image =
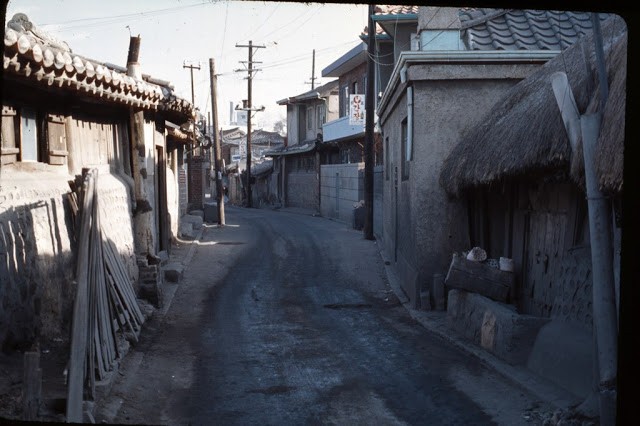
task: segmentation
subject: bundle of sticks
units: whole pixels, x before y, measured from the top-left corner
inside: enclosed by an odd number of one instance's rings
[[[108,373],[113,370],[116,362],[122,355],[118,343],[118,334],[130,333],[137,342],[144,318],[137,301],[134,289],[123,261],[113,242],[105,237],[100,221],[100,209],[98,193],[98,169],[83,169],[81,184],[71,182],[72,192],[69,198],[75,219],[77,249],[76,278],[76,291],[72,324],[71,346],[67,380],[67,422],[83,422],[82,405],[86,389],[94,400],[96,380],[104,380]]]

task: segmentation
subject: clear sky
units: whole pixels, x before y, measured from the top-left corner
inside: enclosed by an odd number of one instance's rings
[[[200,70],[194,70],[195,104],[205,114],[211,112],[209,58],[214,58],[218,80],[218,115],[221,126],[229,123],[229,102],[238,103],[247,98],[247,72],[233,72],[246,67],[239,61],[248,61],[248,49],[235,46],[251,41],[266,48],[255,49],[254,60],[263,63],[254,65],[263,69],[254,77],[252,95],[254,106],[265,106],[266,110],[255,114],[254,127],[271,127],[274,122],[287,116],[285,107],[277,105],[275,101],[311,90],[313,51],[316,50],[315,65],[316,86],[331,80],[321,78],[321,70],[360,42],[359,36],[367,23],[367,5],[342,3],[263,2],[231,0],[10,0],[7,9],[7,21],[17,12],[25,13],[37,27],[68,43],[73,52],[95,60],[126,66],[130,35],[141,36],[140,59],[142,72],[173,83],[180,96],[191,100],[191,72],[183,64],[200,65]]]

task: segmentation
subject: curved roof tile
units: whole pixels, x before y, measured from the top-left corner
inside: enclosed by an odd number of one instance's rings
[[[549,50],[562,50],[573,44],[582,36],[592,29],[590,13],[584,12],[541,10],[494,9],[482,8],[464,8],[459,11],[462,31],[461,35],[470,50],[489,50],[493,49],[524,50],[534,49]],[[612,14],[600,13],[601,23]]]
[[[15,20],[10,20],[5,28],[4,43],[3,67],[8,74],[40,84],[59,87],[74,92],[79,96],[100,97],[106,102],[137,106],[149,110],[158,110],[170,111],[183,116],[187,119],[193,117],[195,113],[194,107],[189,101],[175,96],[172,87],[157,84],[131,77],[98,61],[74,54],[60,42],[52,43],[40,30],[37,37],[31,30],[26,30],[24,25],[16,25]],[[25,23],[26,15],[16,14],[21,20]]]

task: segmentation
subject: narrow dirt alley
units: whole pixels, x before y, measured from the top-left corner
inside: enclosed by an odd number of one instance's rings
[[[147,323],[141,339],[124,361],[119,377],[96,411],[96,423],[185,425],[316,424],[367,424],[510,425],[527,424],[522,414],[537,405],[536,400],[429,332],[411,318],[388,285],[376,243],[363,238],[362,233],[323,218],[277,211],[233,208],[226,208],[226,227],[207,226],[165,316],[159,312]]]

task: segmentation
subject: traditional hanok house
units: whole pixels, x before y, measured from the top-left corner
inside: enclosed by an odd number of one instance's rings
[[[273,189],[271,177],[273,169],[273,159],[269,158],[268,159],[264,159],[252,165],[251,172],[253,180],[252,186],[253,206],[260,208],[261,207],[273,207],[277,202],[276,196],[272,191]]]
[[[247,133],[238,127],[227,129],[223,129],[221,132],[221,157],[225,164],[226,165],[230,165],[237,158],[241,157],[239,142],[245,134]]]
[[[274,194],[277,189],[275,184],[271,184],[272,159],[265,159],[264,155],[268,150],[281,148],[284,144],[284,138],[278,133],[257,129],[251,133],[252,168],[251,174],[256,184],[258,179],[260,180],[260,189],[252,192],[252,205],[264,204],[273,200]],[[227,179],[229,191],[229,199],[232,204],[241,205],[246,195],[246,160],[247,136],[242,133],[236,132],[234,138],[228,139],[226,143],[230,148],[231,162],[227,168]]]
[[[0,339],[3,349],[19,347],[40,338],[67,338],[74,294],[75,265],[78,254],[70,184],[85,169],[96,169],[100,175],[97,182],[101,227],[104,239],[111,241],[120,255],[127,276],[136,290],[161,285],[156,262],[159,251],[169,250],[174,227],[170,225],[179,215],[176,203],[168,203],[169,194],[176,194],[177,181],[174,175],[178,158],[176,146],[166,142],[168,132],[175,139],[181,139],[169,129],[180,127],[188,130],[195,114],[192,105],[174,95],[172,89],[162,82],[141,74],[138,59],[141,38],[132,36],[126,73],[74,52],[64,43],[39,30],[24,14],[16,14],[6,25],[4,36],[0,193]]]
[[[556,72],[566,72],[580,115],[599,111],[600,92],[594,37],[589,33],[523,81],[512,87],[476,125],[471,126],[443,164],[439,182],[450,196],[467,201],[467,214],[449,221],[449,226],[468,229],[469,245],[483,247],[490,258],[506,257],[514,260],[515,282],[509,301],[520,314],[551,319],[540,331],[536,345],[546,345],[544,358],[534,351],[527,360],[529,367],[583,398],[592,390],[593,323],[592,270],[588,208],[585,184],[582,142],[573,151],[551,84],[551,76]],[[612,254],[616,293],[619,302],[619,295],[625,115],[627,47],[627,29],[623,19],[614,15],[602,23],[602,37],[609,92],[596,149],[595,170],[601,191],[612,203],[611,229],[613,239]]]
[[[272,178],[277,189],[276,193],[278,201],[284,206],[305,208],[319,211],[320,205],[320,172],[322,145],[322,126],[328,120],[334,120],[338,115],[338,80],[334,80],[307,92],[280,100],[278,104],[287,106],[287,144],[280,148],[267,151],[263,155],[274,158],[274,166]]]
[[[384,141],[384,199],[382,247],[386,257],[390,260],[405,292],[415,306],[421,306],[421,293],[430,291],[429,299],[424,302],[429,308],[433,282],[447,272],[453,252],[470,245],[467,227],[462,225],[467,212],[465,203],[449,198],[438,182],[443,161],[460,140],[463,130],[483,117],[509,89],[558,54],[591,28],[590,14],[584,13],[503,9],[472,9],[419,7],[419,50],[401,52],[388,85],[378,105],[378,113]]]

